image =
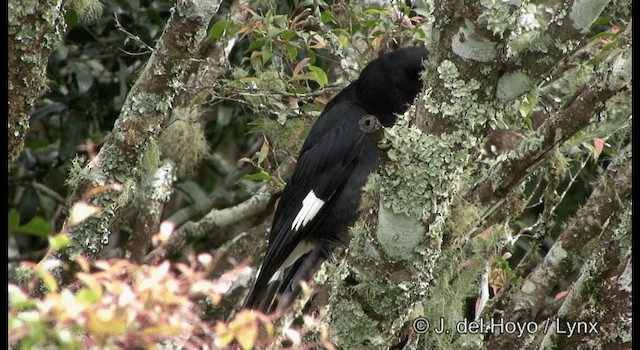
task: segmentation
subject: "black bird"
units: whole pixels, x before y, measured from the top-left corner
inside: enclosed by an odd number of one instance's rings
[[[309,280],[324,261],[332,258],[331,251],[338,246],[347,246],[349,241],[348,228],[355,222],[361,195],[361,190],[369,175],[378,165],[377,147],[359,127],[359,120],[367,115],[374,115],[384,127],[392,126],[396,119],[396,115],[406,110],[422,87],[420,75],[427,52],[426,48],[410,47],[391,52],[371,61],[362,71],[359,77],[339,93],[328,103],[309,133],[303,145],[293,175],[285,187],[273,220],[267,251],[257,277],[244,302],[244,307],[269,312],[288,307],[300,292],[300,282]]]

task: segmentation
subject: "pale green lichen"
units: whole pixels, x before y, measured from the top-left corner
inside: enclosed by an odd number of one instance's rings
[[[632,53],[629,47],[625,47],[620,54],[614,57],[611,64],[607,66],[606,79],[602,79],[606,82],[606,88],[607,88],[613,91],[619,90],[626,86],[630,85],[632,74]]]
[[[358,349],[367,346],[375,348],[379,348],[387,344],[387,340],[382,337],[382,333],[378,329],[378,321],[372,320],[364,313],[359,304],[342,300],[339,304],[333,305],[339,312],[332,313],[333,317],[330,321],[332,325],[331,329],[332,333],[332,337],[335,337],[341,347],[347,349]],[[353,337],[356,333],[359,337]]]
[[[574,0],[568,17],[573,21],[573,28],[582,32],[586,33],[591,25],[598,17],[605,7],[610,1],[608,0]]]
[[[548,259],[552,264],[557,266],[559,265],[564,261],[565,261],[568,255],[567,251],[563,248],[562,243],[563,242],[556,242],[552,247],[548,253],[546,259]]]
[[[467,164],[469,155],[467,150],[452,152],[453,147],[463,143],[462,132],[444,136],[440,138],[424,134],[418,129],[401,122],[392,128],[385,131],[387,142],[391,148],[388,152],[389,158],[395,161],[389,166],[385,167],[382,171],[384,175],[381,181],[380,192],[385,206],[392,209],[395,213],[404,214],[425,221],[433,214],[442,214],[447,201],[455,187],[450,186],[452,182],[457,179],[461,170],[459,164]]]
[[[440,114],[452,122],[460,126],[459,132],[464,132],[463,130],[474,131],[487,126],[494,128],[502,122],[503,114],[500,109],[496,109],[491,102],[483,103],[479,101],[491,91],[480,91],[481,83],[473,78],[468,81],[459,78],[461,73],[452,61],[444,60],[437,69],[439,76],[448,92],[453,97],[448,101],[443,102],[437,105],[430,96],[432,92],[429,88],[425,96],[426,108],[431,113],[436,114]],[[475,145],[477,138],[472,135],[465,136],[457,135],[450,136],[456,138],[470,142],[469,146]]]
[[[465,26],[460,27],[458,33],[452,36],[451,41],[452,51],[463,58],[480,62],[491,62],[497,55],[496,43],[478,35],[475,25],[469,20],[465,20]]]
[[[630,260],[623,272],[619,277],[616,283],[621,291],[625,291],[629,293],[632,293],[632,275],[631,273],[632,269],[632,265]]]
[[[85,21],[89,21],[94,20],[98,18],[102,12],[104,5],[98,0],[69,0],[67,4],[69,6],[75,10],[80,18]]]
[[[425,235],[425,229],[421,222],[416,219],[403,214],[398,214],[380,205],[378,220],[378,227],[376,231],[376,237],[380,245],[387,255],[395,259],[401,259],[410,260],[414,258],[413,251],[423,242]]]
[[[166,100],[166,96],[147,92],[139,91],[131,96],[131,104],[130,108],[136,115],[142,115],[155,112],[166,113],[171,109],[172,105],[171,101]],[[116,123],[119,123],[130,118],[119,118]]]
[[[433,349],[455,349],[471,339],[459,339],[460,335],[455,330],[456,323],[464,319],[467,299],[477,294],[477,280],[485,266],[488,251],[493,251],[493,246],[484,240],[463,240],[443,251],[433,274],[438,279],[429,286],[429,298],[424,302],[420,303],[421,315],[430,321],[434,327],[444,321],[445,328],[453,331],[440,334],[429,332],[428,336],[421,339],[422,348]],[[462,262],[466,262],[465,267],[461,267]]]
[[[533,82],[528,75],[520,71],[513,72],[510,72],[503,75],[499,78],[496,90],[496,97],[501,100],[508,101],[512,100],[531,90],[534,86]]]
[[[492,31],[496,35],[500,36],[502,38],[506,30],[514,27],[514,24],[517,18],[511,11],[513,8],[511,3],[500,0],[480,0],[480,4],[485,7],[484,11],[478,16],[478,22],[486,24],[486,28]]]
[[[21,286],[26,286],[35,276],[35,271],[31,268],[26,266],[18,265],[12,270],[11,276],[15,283]]]
[[[517,58],[517,63],[522,64],[521,60],[529,52],[548,53],[551,45],[555,45],[560,51],[565,52],[572,49],[574,42],[561,42],[556,37],[552,38],[549,33],[550,26],[554,24],[560,27],[567,11],[564,3],[545,3],[541,4],[529,2],[521,7],[519,11],[517,26],[513,31],[509,39],[508,48],[509,53]],[[547,66],[555,62],[553,58],[548,56],[538,56],[540,66]]]
[[[222,2],[223,1],[216,1],[205,0],[201,1],[178,2],[177,5],[178,10],[181,16],[184,16],[189,18],[194,17],[203,17],[208,18],[217,12]]]
[[[564,40],[556,39],[554,42],[555,47],[559,49],[563,54],[566,54],[571,52],[580,44],[580,40]]]
[[[621,247],[627,248],[631,248],[631,210],[627,209],[621,214],[620,224],[614,228],[613,233],[613,239],[617,240]]]
[[[101,167],[95,167],[90,164],[84,169],[73,176],[73,181],[88,180],[94,187],[110,185],[113,187],[103,189],[91,198],[91,204],[103,208],[100,213],[70,228],[68,232],[74,243],[70,250],[70,255],[82,251],[92,255],[97,255],[108,242],[111,231],[110,223],[117,210],[130,204],[137,190],[137,183],[135,179],[145,178],[149,172],[154,171],[158,166],[157,147],[154,142],[149,141],[142,146],[140,151],[127,154],[113,145],[103,147],[99,155],[100,160],[94,158],[93,163],[99,163]],[[137,167],[131,166],[138,163]]]
[[[481,220],[481,216],[478,208],[474,205],[464,202],[459,197],[452,202],[450,209],[450,217],[455,218],[454,220],[447,220],[444,228],[444,232],[451,246],[456,247],[466,243],[470,236],[471,229],[477,225]]]
[[[511,54],[517,57],[528,52],[535,52],[546,53],[548,52],[548,48],[551,43],[551,39],[549,35],[545,34],[541,34],[537,32],[526,32],[513,37],[508,46],[510,53]]]
[[[563,25],[564,20],[568,14],[568,3],[564,2],[558,5],[561,6],[556,10],[552,17],[550,21],[550,23],[555,23],[559,26]]]
[[[198,123],[194,123],[187,120],[175,119],[160,135],[158,143],[163,156],[173,161],[176,165],[176,172],[179,177],[188,173],[196,167],[208,151],[209,147],[202,126]]]
[[[161,150],[155,137],[150,137],[146,143],[146,144],[140,158],[138,158],[138,165],[135,170],[139,174],[142,176],[149,175],[153,174],[158,168],[160,164]]]

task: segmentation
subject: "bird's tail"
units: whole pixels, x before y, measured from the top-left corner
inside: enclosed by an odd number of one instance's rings
[[[284,270],[279,279],[265,283],[254,283],[247,296],[242,307],[258,310],[264,313],[271,313],[276,311],[283,310],[291,306],[301,292],[302,288],[300,284],[303,281],[308,282],[322,265],[322,263],[331,257],[330,251],[324,247],[317,247],[308,253],[302,256],[290,266]]]

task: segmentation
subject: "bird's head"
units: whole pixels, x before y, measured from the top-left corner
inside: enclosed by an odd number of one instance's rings
[[[427,57],[428,53],[426,49],[418,47],[407,47],[377,58],[370,62],[362,71],[356,83],[356,93],[358,100],[364,109],[377,117],[384,126],[392,126],[396,118],[395,114],[404,113],[422,88],[422,82],[420,75],[423,68],[423,62]]]

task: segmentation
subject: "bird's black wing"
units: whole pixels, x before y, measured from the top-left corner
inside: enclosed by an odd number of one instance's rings
[[[359,128],[359,120],[368,113],[352,101],[346,100],[332,106],[311,130],[303,147],[293,174],[284,190],[274,217],[267,250],[263,263],[257,278],[245,301],[245,307],[254,308],[261,303],[261,296],[266,289],[269,282],[276,272],[292,263],[300,256],[314,248],[319,239],[331,239],[331,237],[314,237],[314,229],[321,220],[331,220],[323,216],[331,206],[333,200],[340,192],[351,175],[363,146],[363,142],[367,142],[366,135]],[[299,255],[292,257],[292,252]],[[286,266],[281,266],[286,262]]]

